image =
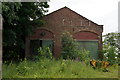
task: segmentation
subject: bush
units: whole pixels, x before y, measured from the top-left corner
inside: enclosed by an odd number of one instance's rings
[[[76,59],[77,58],[81,60],[82,61],[84,61],[90,57],[88,57],[89,53],[89,52],[85,50],[79,50],[78,45],[80,44],[76,43],[78,42],[74,40],[72,36],[72,34],[71,36],[69,32],[64,32],[62,35],[62,51],[61,55],[63,59]]]
[[[38,49],[38,55],[34,57],[37,59],[46,58],[52,59],[52,52],[51,52],[49,47],[44,46],[39,48]]]
[[[89,51],[88,51],[84,49],[83,50],[79,50],[78,52],[78,56],[77,54],[78,58],[80,58],[81,61],[87,61],[88,60],[89,61],[90,60]]]
[[[60,55],[64,58],[63,59],[71,58],[69,59],[75,59],[77,53],[76,46],[77,44],[70,34],[69,32],[66,32],[62,34],[62,54]]]

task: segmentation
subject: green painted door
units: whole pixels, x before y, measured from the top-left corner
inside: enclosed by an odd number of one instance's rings
[[[90,58],[93,59],[98,59],[98,41],[78,41],[79,45],[79,49],[84,49],[89,51],[90,53]]]

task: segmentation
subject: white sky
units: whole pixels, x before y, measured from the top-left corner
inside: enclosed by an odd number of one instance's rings
[[[48,3],[50,6],[48,10],[50,11],[47,13],[50,13],[59,9],[65,6],[66,6],[79,14],[100,25],[104,25],[104,28],[103,35],[110,32],[114,32],[118,31],[118,4],[119,0],[50,0],[50,2]]]

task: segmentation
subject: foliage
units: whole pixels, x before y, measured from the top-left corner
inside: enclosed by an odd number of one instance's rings
[[[38,59],[43,58],[47,58],[52,59],[52,52],[51,52],[49,47],[44,46],[39,48],[38,49],[38,55],[35,57]]]
[[[88,51],[84,49],[83,50],[79,50],[78,52],[78,56],[77,54],[78,58],[80,58],[81,61],[89,61],[90,60],[89,51]]]
[[[13,2],[15,3],[8,2],[2,3],[2,8],[3,24],[3,52],[4,50],[3,55],[3,59],[8,60],[13,59],[24,58],[25,39],[27,35],[28,36],[33,33],[33,29],[35,29],[35,28],[44,24],[44,20],[43,22],[42,18],[47,11],[49,11],[46,9],[50,6],[46,3],[48,2],[41,2],[37,1],[39,2]]]
[[[119,46],[119,45],[118,41],[119,41],[118,38],[120,37],[120,33],[109,33],[103,36],[104,37],[103,46],[104,59],[112,63],[112,64],[118,62]]]
[[[63,59],[68,59],[66,58],[74,59],[78,58],[79,59],[82,61],[84,61],[89,58],[88,54],[89,56],[89,52],[85,50],[79,50],[78,46],[79,47],[78,45],[80,44],[76,43],[78,42],[74,40],[72,36],[72,34],[71,36],[69,32],[64,32],[62,35],[62,52],[61,57],[62,55]]]
[[[118,40],[120,37],[120,33],[119,33],[111,32],[113,33],[109,33],[103,36],[104,38],[104,39],[103,43],[106,44],[111,44],[109,45],[113,46],[119,47],[119,40]]]
[[[112,64],[117,62],[117,54],[115,53],[117,53],[115,49],[115,46],[106,45],[105,44],[103,49],[104,51],[104,59],[108,61]]]
[[[64,32],[62,35],[62,56],[64,59],[71,58],[75,58],[77,53],[77,52],[76,48],[78,47],[76,47],[77,45],[77,44],[73,38],[72,39],[72,34],[71,36],[69,32]]]
[[[20,62],[19,64],[15,64],[11,63],[12,64],[6,65],[4,62],[2,70],[3,78],[117,78],[118,76],[118,66],[116,65],[109,67],[110,72],[107,72],[107,73],[97,69],[94,69],[90,66],[88,66],[83,63],[76,61],[66,59],[68,60],[58,60],[52,59],[52,60],[45,58],[44,59],[40,59],[40,60],[36,62],[30,61],[25,60]]]

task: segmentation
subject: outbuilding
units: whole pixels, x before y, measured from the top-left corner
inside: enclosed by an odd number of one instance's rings
[[[26,47],[25,54],[26,52],[26,57],[30,57],[30,56],[35,54],[38,52],[36,52],[38,47],[47,46],[49,46],[52,52],[53,52],[53,56],[57,58],[60,56],[61,50],[61,36],[64,31],[68,31],[73,37],[75,39],[79,42],[80,46],[90,51],[90,55],[91,59],[98,59],[103,55],[99,52],[102,50],[102,39],[103,25],[99,25],[92,21],[75,12],[67,7],[64,7],[51,13],[45,16],[44,16],[43,20],[45,21],[45,25],[44,25],[41,27],[39,27],[34,30],[34,34],[26,38]]]

